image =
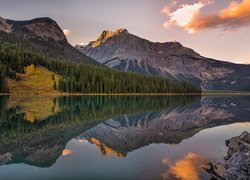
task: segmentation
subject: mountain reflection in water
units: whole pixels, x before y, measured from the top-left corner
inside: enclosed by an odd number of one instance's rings
[[[116,152],[116,154],[121,154],[125,157],[127,153],[144,146],[155,143],[179,144],[184,139],[191,137],[202,129],[228,124],[235,122],[240,122],[249,121],[250,109],[248,105],[250,103],[250,99],[242,97],[242,99],[227,97],[210,97],[197,100],[192,103],[184,105],[180,104],[174,107],[169,108],[156,112],[149,112],[139,113],[132,115],[125,115],[107,120],[86,131],[82,135],[82,137],[97,145],[103,155],[108,154],[111,152]],[[95,141],[91,140],[95,138]],[[105,152],[106,149],[109,152]]]
[[[57,160],[61,156],[70,156],[74,154],[74,150],[65,148],[67,144],[70,140],[74,139],[80,142],[86,142],[95,145],[102,155],[114,155],[120,158],[126,158],[129,153],[149,145],[162,143],[174,145],[179,144],[184,140],[190,138],[203,129],[239,122],[249,122],[250,112],[250,96],[243,96],[233,97],[229,96],[208,97],[186,96],[92,96],[42,97],[13,97],[1,96],[0,99],[0,165],[23,163],[39,167],[51,167]],[[173,176],[185,179],[186,174],[185,171],[195,179],[198,179],[197,168],[208,159],[193,152],[186,152],[181,159],[173,159],[166,157],[162,159],[162,163],[168,169],[160,174],[161,177],[167,179]],[[188,167],[179,173],[183,166]]]

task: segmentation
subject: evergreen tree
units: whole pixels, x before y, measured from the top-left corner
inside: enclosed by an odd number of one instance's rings
[[[55,81],[55,74],[53,72],[52,76],[52,80]]]
[[[3,68],[2,64],[0,64],[0,93],[7,93],[8,91],[8,89],[6,77],[6,71],[4,67]]]
[[[53,89],[56,90],[57,90],[56,80],[55,82],[54,80]]]

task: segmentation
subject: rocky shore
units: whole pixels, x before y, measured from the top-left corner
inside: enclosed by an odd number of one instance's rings
[[[225,161],[224,163],[212,162],[207,163],[206,167],[203,168],[210,174],[211,179],[221,180],[225,179],[230,180],[249,180],[250,178],[250,133],[249,133],[245,131],[240,134],[242,135],[237,136],[225,141],[227,148],[228,146],[227,155],[224,157]]]

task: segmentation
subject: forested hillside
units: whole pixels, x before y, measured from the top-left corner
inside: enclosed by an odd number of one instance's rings
[[[6,83],[6,78],[8,77],[17,81],[21,81],[19,73],[24,73],[24,68],[32,64],[35,66],[42,66],[62,76],[62,77],[59,81],[58,90],[62,92],[77,93],[199,93],[200,90],[187,83],[170,81],[166,79],[158,77],[140,75],[133,73],[124,73],[116,70],[103,67],[97,64],[93,64],[91,60],[87,57],[86,61],[77,61],[83,63],[76,63],[68,56],[64,58],[54,53],[55,49],[54,47],[52,51],[45,51],[41,48],[33,45],[33,41],[14,37],[11,34],[0,32],[0,59],[1,77],[0,81],[1,85],[1,92],[8,92],[8,86]]]

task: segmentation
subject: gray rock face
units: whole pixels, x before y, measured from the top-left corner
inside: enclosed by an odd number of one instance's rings
[[[205,168],[210,174],[212,178],[217,179],[238,180],[246,180],[250,179],[250,133],[249,133],[245,131],[240,136],[234,137],[228,140],[226,140],[226,144],[228,147],[227,155],[225,158],[225,164],[215,163],[217,162],[210,163],[209,162],[206,168]]]
[[[242,152],[235,152],[226,162],[226,163],[225,167],[227,168],[225,174],[224,172],[224,177],[225,179],[234,180],[236,179],[241,180],[248,180],[250,177],[249,171],[250,169],[250,164],[249,151],[248,153]]]
[[[235,154],[233,153],[240,152],[248,152],[250,149],[250,133],[249,133],[245,131],[246,132],[243,132],[240,136],[231,138],[232,139],[226,140],[226,144],[228,148],[227,155],[225,158],[226,160],[230,158]]]
[[[0,17],[0,30],[9,33],[11,33],[17,36],[20,36],[27,39],[35,39],[48,40],[63,41],[67,42],[67,40],[63,32],[55,21],[49,18],[37,18],[32,20],[26,21],[16,21],[12,20],[4,19]]]
[[[0,165],[2,165],[12,160],[12,154],[10,153],[5,153],[7,154],[0,155]]]
[[[203,89],[219,89],[224,90],[226,89],[231,90],[248,89],[250,81],[250,65],[240,65],[227,62],[219,61],[203,57],[191,49],[184,47],[178,42],[165,42],[167,43],[152,42],[138,37],[129,33],[124,29],[119,29],[116,31],[104,31],[96,41],[91,42],[86,46],[76,46],[80,51],[101,63],[109,67],[119,69],[117,70],[128,72],[134,72],[151,75],[159,75],[167,78],[187,81]]]

